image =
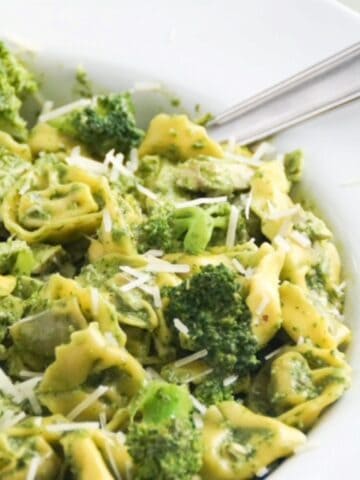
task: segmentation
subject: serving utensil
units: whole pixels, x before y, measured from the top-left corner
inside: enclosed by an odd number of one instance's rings
[[[327,111],[333,109],[360,98],[360,42],[359,42],[339,52],[260,92],[228,108],[219,114],[207,125],[211,130],[211,135],[223,139],[231,132],[239,144],[248,144],[262,139]]]

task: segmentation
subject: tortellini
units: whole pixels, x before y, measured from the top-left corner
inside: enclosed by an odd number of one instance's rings
[[[205,415],[203,432],[204,444],[203,464],[201,475],[208,480],[243,480],[251,478],[276,460],[289,455],[304,443],[307,438],[299,431],[286,425],[278,420],[253,413],[242,405],[232,401],[227,401],[215,406],[210,407]]]
[[[39,480],[56,480],[60,472],[60,460],[48,442],[42,436],[38,435],[26,437],[19,436],[4,433],[0,433],[0,476],[2,480],[27,480],[30,465],[34,458],[39,458],[39,463],[36,478]]]
[[[252,327],[260,345],[266,344],[275,334],[281,326],[282,322],[280,300],[278,286],[280,273],[284,262],[284,253],[280,250],[275,250],[271,245],[264,243],[260,249],[258,254],[262,256],[249,282],[249,294],[247,298],[247,303],[253,316],[252,323]]]
[[[113,344],[112,339],[101,334],[97,324],[92,322],[88,328],[72,334],[70,343],[57,347],[55,360],[47,369],[39,386],[39,400],[53,413],[68,414],[82,402],[91,395],[95,388],[94,385],[99,385],[103,381],[108,387],[105,395],[80,412],[76,419],[85,420],[98,420],[100,412],[105,412],[108,419],[112,417],[118,407],[127,405],[128,400],[142,387],[145,377],[145,373],[140,363],[123,347]]]
[[[285,347],[272,358],[268,360],[253,382],[249,396],[248,403],[250,408],[263,414],[275,416],[284,423],[306,431],[312,426],[324,409],[337,400],[350,385],[350,368],[346,363],[342,354],[336,350],[318,348],[311,345],[304,344],[296,347]]]
[[[334,348],[345,343],[348,343],[350,335],[349,329],[339,320],[337,310],[333,313],[318,297],[296,285],[292,284],[288,282],[284,282],[280,287],[280,293],[282,305],[283,327],[290,337],[296,342],[303,338],[311,340],[314,345],[325,348]]]
[[[108,183],[105,177],[97,177],[78,167],[68,165],[55,156],[43,156],[37,160],[32,170],[22,176],[18,183],[8,192],[2,205],[2,215],[5,226],[13,234],[30,244],[43,241],[56,242],[67,242],[84,234],[94,233],[101,223],[104,209],[111,208],[111,204],[114,203]]]
[[[84,432],[79,432],[67,434],[61,441],[63,447],[66,455],[70,458],[71,468],[73,471],[78,472],[77,480],[112,480],[115,478],[122,478],[122,476],[127,474],[131,467],[131,459],[125,447],[114,433],[111,437],[97,430],[91,434]]]
[[[185,160],[200,154],[220,158],[224,156],[224,152],[219,144],[208,137],[207,133],[204,127],[194,124],[184,115],[171,116],[164,114],[158,114],[151,122],[146,135],[139,149],[139,156],[158,154],[163,155],[174,160]]]

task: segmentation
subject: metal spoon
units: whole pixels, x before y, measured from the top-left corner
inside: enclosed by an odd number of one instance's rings
[[[219,114],[207,125],[211,130],[211,135],[223,140],[232,133],[240,144],[248,144],[262,139],[325,112],[360,98],[360,41],[287,79],[231,107]]]

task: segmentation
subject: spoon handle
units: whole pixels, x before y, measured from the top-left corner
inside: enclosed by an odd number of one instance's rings
[[[354,100],[360,97],[360,42],[355,44],[279,83],[233,106],[216,116],[208,125],[212,130],[212,134],[219,138],[223,138],[226,132],[237,133],[236,137],[237,141],[243,144],[254,142],[329,110]]]

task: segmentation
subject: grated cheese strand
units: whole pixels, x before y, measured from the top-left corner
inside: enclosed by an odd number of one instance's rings
[[[248,220],[249,220],[250,216],[251,204],[252,202],[253,194],[251,190],[250,193],[248,195],[245,205],[245,219]]]
[[[33,457],[29,465],[29,468],[27,473],[26,480],[35,480],[37,475],[38,469],[41,463],[41,458],[40,456],[37,456]]]
[[[134,289],[139,287],[145,283],[150,280],[150,276],[145,277],[145,276],[141,278],[137,278],[120,287],[120,290],[125,293],[130,291]]]
[[[295,241],[296,243],[302,247],[307,248],[311,246],[311,242],[308,236],[298,231],[294,230],[290,235],[291,239]]]
[[[256,472],[256,477],[262,477],[266,475],[270,471],[267,467],[263,467]]]
[[[173,322],[175,327],[179,332],[185,334],[183,335],[188,336],[189,332],[189,330],[187,326],[179,319],[178,318],[174,318]]]
[[[204,349],[178,360],[174,362],[174,367],[176,368],[184,366],[189,364],[197,360],[206,357],[208,354],[208,350]]]
[[[210,368],[206,370],[195,375],[188,377],[184,383],[187,384],[197,381],[213,372],[213,368]]]
[[[122,271],[129,274],[134,277],[138,279],[146,279],[147,282],[149,278],[149,275],[132,267],[126,266],[121,266],[120,269]]]
[[[194,406],[202,416],[203,415],[206,413],[207,409],[208,408],[192,395],[190,395]]]
[[[67,416],[70,421],[75,420],[82,412],[88,408],[94,403],[109,390],[109,387],[101,385],[95,389],[90,395],[74,408]]]
[[[283,348],[284,347],[280,347],[276,349],[271,352],[264,357],[265,359],[266,360],[267,360],[273,357],[279,353]]]
[[[87,99],[83,98],[78,100],[64,105],[56,109],[54,109],[47,113],[43,114],[39,116],[39,123],[47,122],[54,119],[71,112],[76,109],[86,107],[92,104],[93,99]]]
[[[162,257],[163,256],[165,252],[162,250],[155,249],[151,249],[144,253],[144,256]]]
[[[274,239],[273,241],[275,245],[282,249],[286,253],[290,251],[290,246],[288,242],[280,235],[277,235]]]
[[[263,314],[270,302],[270,298],[266,296],[264,296],[255,311],[256,315],[260,317],[260,316],[264,315]]]
[[[236,206],[232,205],[231,207],[227,232],[226,239],[226,245],[229,249],[235,245],[236,235],[237,224],[239,216],[239,210]]]
[[[98,289],[93,287],[90,287],[91,304],[91,308],[92,312],[95,317],[99,314],[100,302],[100,294]]]
[[[227,201],[227,196],[221,196],[217,197],[208,197],[198,198],[193,200],[175,203],[175,208],[179,209],[193,206],[197,206],[205,204],[210,204],[223,203]]]
[[[6,375],[4,371],[0,368],[0,389],[4,394],[9,396],[13,398],[13,399],[16,403],[20,403],[22,401],[22,397],[20,393],[16,387],[12,382],[10,378]]]
[[[235,383],[238,379],[239,378],[238,375],[231,375],[223,380],[223,386],[226,387],[227,387]]]
[[[26,415],[23,411],[15,415],[10,411],[6,411],[0,419],[0,431],[3,430],[13,427],[26,417]]]
[[[139,162],[138,151],[136,148],[132,148],[130,151],[129,156],[129,160],[127,163],[127,168],[133,173],[135,173],[137,170],[139,166]]]
[[[278,220],[283,218],[292,217],[298,214],[300,209],[298,205],[297,206],[281,211],[271,211],[268,216],[269,221],[270,220]]]
[[[154,201],[156,201],[158,200],[158,196],[153,192],[149,189],[139,184],[137,184],[136,187],[138,191],[149,198]]]
[[[111,233],[112,229],[112,219],[110,213],[107,209],[104,209],[103,211],[103,215],[102,222],[103,228],[105,233]]]
[[[72,423],[61,423],[49,425],[46,426],[46,430],[50,432],[60,432],[58,433],[78,430],[89,430],[98,429],[99,427],[99,423],[97,422],[76,422]]]
[[[187,264],[173,264],[169,262],[162,260],[158,258],[148,256],[149,264],[145,267],[146,271],[154,273],[190,273],[190,266]]]
[[[260,166],[262,164],[259,160],[255,159],[252,157],[246,157],[242,155],[241,155],[228,152],[226,153],[226,157],[232,160],[238,161],[244,164],[249,166],[256,167]]]
[[[275,147],[268,142],[262,142],[257,148],[255,152],[252,157],[252,159],[256,161],[260,161],[265,155],[274,154],[276,149],[275,148]]]

